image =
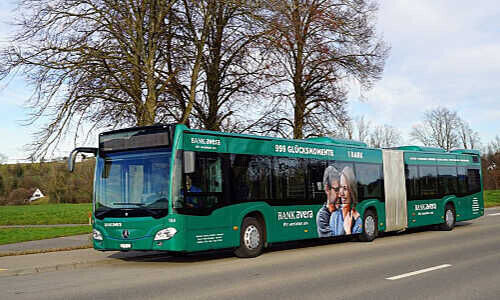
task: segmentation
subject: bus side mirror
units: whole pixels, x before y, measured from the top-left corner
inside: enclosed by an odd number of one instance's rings
[[[93,148],[83,147],[81,148],[75,148],[70,154],[68,158],[68,170],[69,172],[73,172],[75,163],[76,157],[78,153],[87,153],[94,154],[95,157],[97,154],[97,148]]]
[[[195,152],[191,151],[185,151],[184,154],[184,173],[188,174],[196,172],[195,171]]]

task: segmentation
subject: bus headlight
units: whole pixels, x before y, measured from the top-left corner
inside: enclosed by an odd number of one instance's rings
[[[177,232],[176,228],[170,227],[169,228],[163,229],[157,232],[154,239],[155,241],[160,240],[167,240],[173,237]]]
[[[93,240],[97,240],[102,241],[103,239],[103,237],[99,230],[93,229],[92,234],[92,236]]]

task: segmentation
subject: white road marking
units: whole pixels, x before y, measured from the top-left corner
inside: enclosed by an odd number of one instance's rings
[[[499,216],[500,214],[500,213],[495,213],[491,214],[488,214],[488,216]]]
[[[390,280],[395,280],[424,273],[449,267],[453,266],[449,264],[444,264],[442,265],[441,265],[424,269],[408,273],[402,274],[400,275],[387,278],[385,279]]]

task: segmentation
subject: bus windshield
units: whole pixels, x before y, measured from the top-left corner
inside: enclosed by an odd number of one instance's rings
[[[160,210],[164,210],[168,208],[168,197],[169,175],[171,152],[163,150],[145,150],[141,151],[131,151],[107,154],[103,157],[99,158],[97,164],[96,184],[95,189],[95,204],[96,216],[101,213],[117,209],[133,209],[145,211],[147,215],[155,216],[155,211]]]

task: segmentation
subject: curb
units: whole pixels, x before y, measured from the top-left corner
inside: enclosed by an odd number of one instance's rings
[[[98,258],[94,260],[76,261],[61,264],[57,264],[48,266],[37,266],[8,270],[0,270],[0,278],[5,277],[21,276],[26,275],[34,274],[57,271],[64,271],[77,269],[84,268],[95,267],[104,265],[119,264],[123,264],[127,263],[129,259],[134,258],[134,259],[147,258],[153,257],[158,254],[165,255],[165,253],[154,251],[146,252],[134,252],[125,254],[120,257],[114,257]],[[82,250],[80,249],[73,249],[76,250]]]
[[[52,248],[40,249],[26,250],[16,251],[4,252],[0,252],[0,257],[15,256],[28,255],[35,254],[48,253],[53,252],[68,251],[84,249],[93,248],[92,244],[88,243],[90,244],[83,244],[79,246],[68,247],[62,248]]]
[[[91,267],[97,266],[105,264],[113,264],[126,263],[123,261],[112,259],[103,259],[103,260],[84,262],[75,262],[64,264],[60,264],[52,266],[35,267],[29,268],[19,269],[4,271],[0,271],[0,278],[3,277],[21,276],[26,275],[41,273],[49,272],[70,270],[82,268]]]

